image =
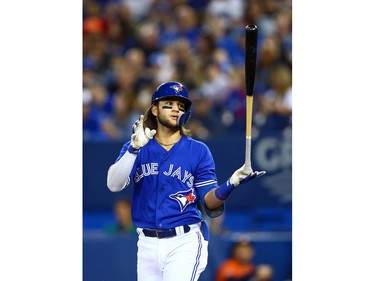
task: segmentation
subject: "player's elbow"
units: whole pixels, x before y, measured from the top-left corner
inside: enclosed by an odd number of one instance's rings
[[[115,180],[109,176],[107,178],[107,185],[108,189],[112,192],[118,192],[122,190],[124,188],[125,184]]]
[[[107,185],[108,189],[112,192],[118,192],[122,190],[122,188],[118,185],[112,184],[112,183],[107,181]]]
[[[112,192],[118,192],[122,190],[125,186],[125,182],[119,180],[113,173],[111,169],[109,169],[107,177],[107,185],[108,189]]]

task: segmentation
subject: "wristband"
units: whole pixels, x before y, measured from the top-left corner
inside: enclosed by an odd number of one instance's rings
[[[134,154],[138,154],[140,149],[136,149],[131,145],[129,145],[128,150],[128,152]]]
[[[222,200],[222,201],[227,199],[232,192],[235,188],[235,186],[231,184],[230,183],[228,179],[226,182],[215,189],[215,193],[214,193],[217,199]]]

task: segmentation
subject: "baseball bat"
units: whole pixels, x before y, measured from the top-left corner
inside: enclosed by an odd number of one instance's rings
[[[258,33],[258,29],[256,25],[252,24],[246,26],[245,31],[245,70],[246,92],[246,138],[245,161],[245,171],[252,171],[251,162],[251,138],[252,124],[253,98],[255,78],[256,68],[257,42]]]

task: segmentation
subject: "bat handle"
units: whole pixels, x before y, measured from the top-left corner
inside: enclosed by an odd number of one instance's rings
[[[244,172],[252,173],[251,160],[251,136],[246,136],[246,140],[245,157],[245,163]]]

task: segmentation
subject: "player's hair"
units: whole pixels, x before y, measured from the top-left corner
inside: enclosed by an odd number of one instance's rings
[[[155,129],[157,130],[157,122],[156,117],[151,113],[152,104],[146,111],[144,115],[144,128],[148,127],[150,130]],[[188,137],[192,136],[191,130],[186,128],[184,126],[180,128],[180,134],[184,136]],[[153,104],[153,105],[157,106],[158,105],[158,101]]]

